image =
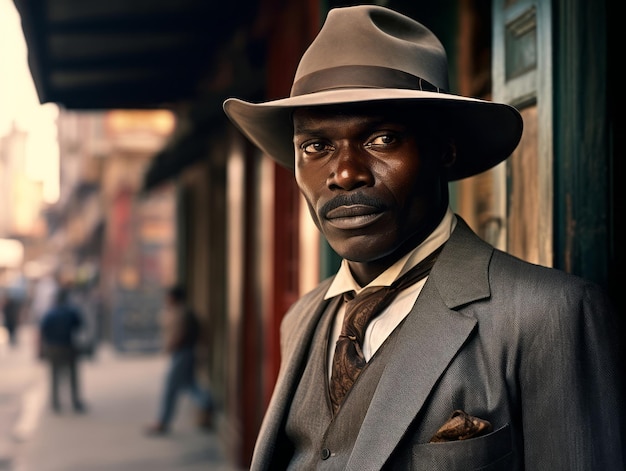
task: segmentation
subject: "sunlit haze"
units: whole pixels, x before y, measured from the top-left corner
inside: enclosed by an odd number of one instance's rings
[[[59,110],[55,104],[40,105],[27,62],[27,50],[18,13],[12,0],[0,0],[0,137],[6,136],[14,124],[17,129],[28,132],[25,168],[28,177],[34,180],[43,182],[43,196],[46,203],[53,203],[59,198],[59,154],[56,136],[55,120]]]

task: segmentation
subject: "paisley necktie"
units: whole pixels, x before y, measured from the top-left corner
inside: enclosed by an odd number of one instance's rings
[[[346,304],[345,314],[340,335],[336,343],[330,382],[330,395],[334,413],[336,413],[342,403],[345,396],[350,389],[366,363],[362,351],[363,340],[366,328],[370,321],[387,307],[398,293],[427,276],[435,262],[443,245],[425,259],[395,281],[389,286],[373,286],[365,289],[355,296],[353,291],[344,294],[344,300]]]

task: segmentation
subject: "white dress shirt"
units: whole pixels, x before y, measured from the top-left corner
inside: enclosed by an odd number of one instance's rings
[[[358,294],[362,290],[371,286],[389,286],[397,279],[424,259],[442,244],[447,241],[456,224],[456,218],[449,207],[441,222],[436,228],[422,243],[391,266],[365,287],[359,286],[352,276],[347,260],[343,260],[337,273],[324,298],[329,299],[346,292],[353,291]],[[367,328],[362,349],[366,362],[370,359],[391,333],[408,314],[416,301],[426,281],[426,277],[398,294],[387,308],[372,320]],[[340,334],[346,307],[342,304],[335,317],[329,344],[328,370],[330,374],[334,352],[334,346]]]

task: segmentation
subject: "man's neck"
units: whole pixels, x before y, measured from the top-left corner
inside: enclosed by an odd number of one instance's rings
[[[388,269],[404,256],[424,243],[439,231],[447,231],[446,240],[449,235],[450,228],[453,217],[452,211],[448,208],[440,220],[431,227],[427,228],[425,234],[420,233],[410,239],[390,255],[374,261],[366,262],[359,262],[347,261],[349,267],[354,280],[362,287],[366,286]]]

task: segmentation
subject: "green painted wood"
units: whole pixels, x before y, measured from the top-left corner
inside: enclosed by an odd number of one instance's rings
[[[320,237],[320,281],[336,273],[341,263],[341,257],[332,249],[324,237]]]
[[[556,230],[555,265],[569,272],[581,275],[604,285],[608,285],[608,268],[612,242],[610,232],[611,168],[609,126],[607,119],[607,70],[606,5],[604,1],[590,2],[583,0],[558,0],[556,4],[557,12],[555,24],[555,72],[554,76],[555,106],[554,134],[555,140],[555,226]]]

